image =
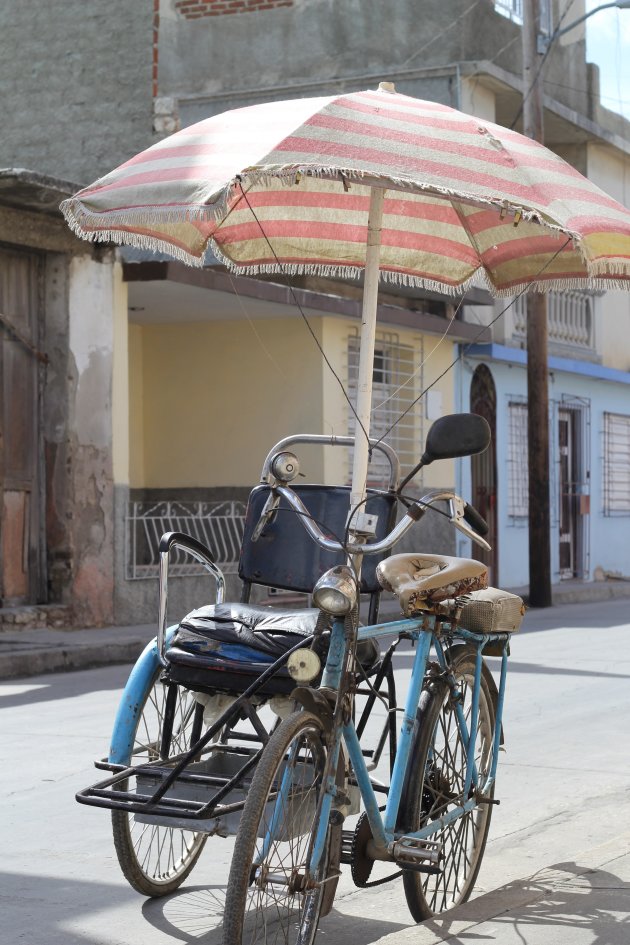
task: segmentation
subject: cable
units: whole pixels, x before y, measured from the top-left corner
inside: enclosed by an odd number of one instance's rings
[[[372,407],[372,412],[380,409],[391,400],[413,380],[422,370],[428,361],[434,354],[441,345],[445,339],[464,302],[464,296],[462,296],[450,319],[444,332],[437,343],[423,360],[419,366],[409,377],[384,400],[379,404]]]
[[[284,381],[288,383],[287,376],[273,356],[269,351],[263,341],[254,323],[252,318],[246,308],[239,293],[234,279],[229,269],[227,269],[227,274],[240,307],[248,322],[260,346],[268,358],[272,363]]]
[[[537,83],[548,56],[552,49],[556,38],[562,24],[574,0],[567,0],[567,3],[550,38],[547,46],[539,62],[538,67],[529,87],[523,96],[521,103],[515,117],[509,127],[512,131],[518,120],[522,114],[526,102],[532,93]],[[529,3],[529,0],[524,1]]]
[[[289,280],[288,287],[293,300],[308,330],[316,344],[326,364],[336,380],[352,412],[368,443],[369,456],[372,450],[369,435],[359,417],[341,379],[330,362],[312,328],[296,295],[293,286]],[[266,243],[271,251],[281,274],[283,274],[283,267],[256,214],[243,188],[241,179],[239,174],[236,179],[241,190],[242,195],[256,222]]]
[[[406,60],[399,66],[400,69],[404,68],[435,42],[451,30],[466,16],[484,0],[474,0],[474,2],[468,7],[446,27],[439,32],[435,34],[422,46],[418,49]]]
[[[566,241],[535,275],[528,285],[523,288],[520,293],[514,296],[508,305],[497,314],[487,325],[483,326],[477,335],[461,350],[457,356],[438,377],[434,379],[390,426],[373,445],[373,448],[383,441],[395,427],[413,408],[432,387],[447,374],[488,329],[492,327],[523,295],[527,293],[536,282],[538,278],[553,262],[557,257],[573,240],[569,236]]]

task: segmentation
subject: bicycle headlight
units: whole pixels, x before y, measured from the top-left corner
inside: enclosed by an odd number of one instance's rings
[[[313,602],[317,608],[334,616],[343,616],[349,613],[355,605],[357,600],[357,583],[352,569],[345,565],[339,565],[325,572],[318,580],[313,590]]]

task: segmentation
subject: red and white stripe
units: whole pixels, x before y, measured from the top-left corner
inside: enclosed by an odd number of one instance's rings
[[[443,106],[380,90],[333,97],[269,103],[231,111],[186,128],[136,156],[61,205],[72,228],[86,238],[134,244],[166,252],[200,266],[208,244],[230,265],[250,272],[275,271],[355,275],[364,265],[370,185],[386,186],[382,239],[381,271],[385,278],[457,292],[475,280],[486,284],[497,294],[507,294],[534,283],[541,288],[623,284],[630,279],[630,213],[552,152],[512,131]]]

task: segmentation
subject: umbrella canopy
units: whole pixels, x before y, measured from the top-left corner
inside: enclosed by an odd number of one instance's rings
[[[380,259],[381,278],[458,294],[472,284],[484,285],[496,295],[511,295],[523,288],[610,288],[630,278],[630,212],[543,146],[510,130],[444,106],[395,93],[385,83],[377,90],[330,97],[267,103],[234,110],[188,127],[146,150],[61,205],[70,226],[83,238],[127,243],[168,253],[200,266],[208,246],[229,265],[252,274],[270,272],[357,276],[365,266],[367,222],[372,185],[387,188],[383,208]]]

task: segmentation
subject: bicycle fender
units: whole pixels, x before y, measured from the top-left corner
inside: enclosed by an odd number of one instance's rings
[[[138,717],[145,700],[152,686],[155,675],[160,667],[157,648],[157,638],[153,638],[147,645],[133,667],[119,703],[112,733],[108,759],[109,763],[126,765],[130,763]],[[167,630],[166,640],[169,641],[176,628],[175,625]]]

